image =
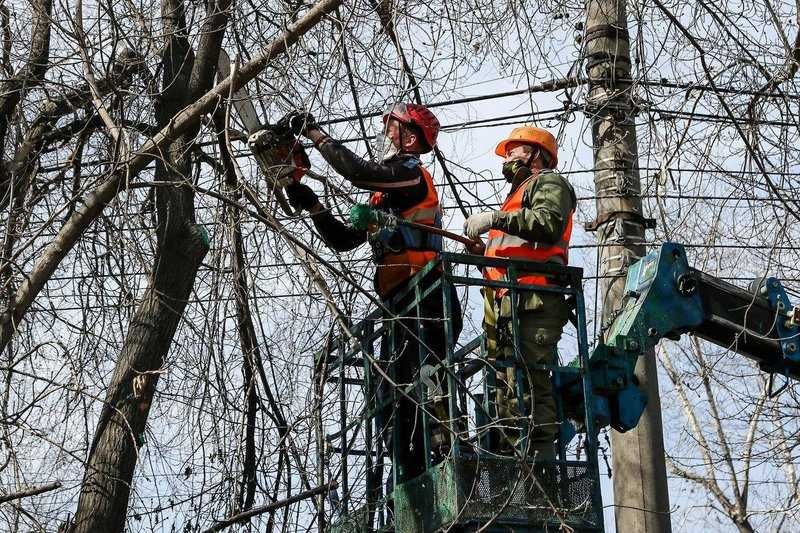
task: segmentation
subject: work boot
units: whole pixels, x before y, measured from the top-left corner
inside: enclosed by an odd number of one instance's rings
[[[431,433],[431,441],[430,439],[431,452],[433,456],[433,464],[435,465],[441,462],[446,458],[450,451],[451,445],[450,435],[446,428],[437,423],[432,426]]]
[[[529,498],[544,505],[549,508],[551,505],[557,508],[563,507],[563,503],[561,498],[559,482],[558,465],[548,461],[548,462],[535,462],[532,469],[532,473],[536,480],[529,480]]]
[[[550,462],[555,461],[556,457],[555,448],[552,442],[531,442],[531,446],[530,453],[535,462]]]

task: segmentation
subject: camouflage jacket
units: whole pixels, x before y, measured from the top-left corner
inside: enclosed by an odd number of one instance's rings
[[[528,182],[523,196],[522,209],[514,213],[495,211],[492,223],[492,228],[517,236],[532,242],[555,243],[559,241],[564,231],[571,212],[576,209],[576,196],[574,190],[567,180],[555,171],[545,170],[536,178]],[[515,187],[509,193],[514,191]]]
[[[495,210],[492,223],[492,228],[517,236],[532,242],[555,243],[560,240],[570,216],[576,210],[577,200],[574,190],[567,180],[554,170],[544,170],[537,178],[529,181],[523,194],[522,208],[513,214]],[[560,296],[550,293],[526,292],[520,299],[520,310],[529,311],[546,311],[550,308],[560,320],[565,311],[562,303],[553,300],[564,300]],[[510,301],[507,295],[502,302],[494,302],[498,307],[499,315],[503,317],[510,316]],[[493,290],[488,288],[483,292],[488,304],[494,301]],[[509,193],[513,192],[519,184],[515,184]]]

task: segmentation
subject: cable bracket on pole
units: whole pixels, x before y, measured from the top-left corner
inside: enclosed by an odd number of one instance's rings
[[[641,213],[633,211],[612,211],[603,214],[591,221],[584,224],[584,229],[588,232],[595,232],[602,226],[612,221],[620,219],[640,224],[645,229],[655,229],[656,225],[656,219],[644,217]]]
[[[595,24],[588,28],[587,29],[584,36],[584,42],[587,43],[593,40],[605,37],[621,40],[629,41],[629,33],[627,28],[622,27],[609,24]]]

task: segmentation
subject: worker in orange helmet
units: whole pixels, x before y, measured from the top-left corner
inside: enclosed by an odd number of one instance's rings
[[[438,194],[430,172],[422,166],[420,156],[433,150],[440,128],[439,120],[424,105],[399,103],[390,106],[382,116],[383,130],[376,138],[374,161],[361,158],[321,129],[310,114],[302,112],[289,113],[277,125],[311,140],[322,156],[339,174],[358,188],[373,191],[370,202],[373,207],[406,219],[441,228],[442,224]],[[339,220],[322,204],[312,189],[301,183],[294,183],[285,188],[292,206],[309,212],[316,228],[328,246],[337,251],[348,251],[369,241],[376,266],[374,282],[376,291],[392,314],[392,298],[405,287],[408,281],[428,263],[437,258],[442,248],[442,237],[403,226],[370,232],[355,229]],[[461,309],[454,287],[448,283],[426,297],[420,305],[420,337],[426,348],[424,361],[420,361],[420,342],[411,332],[416,331],[413,319],[402,319],[395,339],[396,353],[389,353],[389,342],[381,342],[381,358],[390,367],[397,385],[404,386],[420,379],[420,369],[444,360],[446,343],[443,318],[450,318],[454,341],[462,329]],[[400,482],[411,479],[424,472],[425,462],[420,399],[411,400],[397,393],[395,397],[395,409],[391,406],[380,414],[383,437],[391,447],[392,428],[396,428],[402,438],[400,449],[394,451],[399,464],[395,465]],[[451,441],[444,424],[434,423],[430,443],[439,460]],[[446,416],[443,392],[427,409],[441,420]],[[379,378],[378,389],[379,400],[388,400],[392,393],[386,381]],[[450,290],[452,309],[444,310],[442,290]],[[432,377],[442,387],[446,387],[446,379],[441,371]]]
[[[543,129],[530,126],[514,128],[509,136],[497,145],[494,153],[503,158],[502,173],[510,184],[510,191],[500,210],[487,211],[471,215],[464,223],[465,234],[472,240],[489,233],[484,253],[486,257],[515,258],[566,265],[576,202],[575,192],[567,180],[554,170],[558,162],[558,146],[553,134]],[[569,311],[562,294],[543,291],[524,291],[518,298],[518,335],[526,373],[530,380],[525,400],[526,412],[530,413],[530,394],[533,398],[532,428],[529,437],[529,453],[542,460],[551,460],[555,457],[554,442],[558,427],[552,384],[548,370],[535,369],[534,365],[553,364],[556,356],[556,347],[568,318]],[[486,287],[484,291],[484,326],[489,360],[515,359],[511,332],[512,303],[506,289],[494,289]],[[497,412],[501,418],[517,420],[522,414],[517,404],[514,366],[498,370],[496,394]],[[493,447],[503,453],[509,452],[511,445],[517,442],[515,437],[496,432],[492,435]],[[549,280],[541,275],[521,273],[518,277],[518,283],[536,286],[547,285]],[[502,268],[485,268],[483,273],[487,280],[505,280],[508,272]]]

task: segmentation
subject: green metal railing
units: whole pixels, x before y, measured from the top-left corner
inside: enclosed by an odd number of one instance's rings
[[[536,368],[550,370],[556,392],[561,381],[581,379],[585,398],[591,398],[591,384],[587,373],[588,347],[581,269],[526,261],[443,253],[437,261],[431,262],[388,302],[351,329],[356,339],[336,339],[320,357],[318,367],[329,384],[337,385],[340,404],[337,429],[318,445],[338,455],[340,500],[335,505],[332,531],[395,531],[402,533],[430,531],[454,524],[466,531],[491,523],[487,531],[537,531],[565,524],[578,531],[603,531],[603,520],[597,459],[597,441],[590,401],[583,402],[585,411],[580,460],[567,458],[575,433],[568,421],[563,421],[563,405],[557,392],[554,397],[561,426],[556,442],[557,460],[535,462],[524,453],[531,418],[525,413],[523,366],[508,361],[517,374],[517,405],[522,414],[517,426],[520,433],[515,454],[499,457],[491,448],[488,428],[498,421],[494,402],[495,368],[504,364],[501,360],[487,365],[485,339],[480,335],[456,349],[452,317],[444,317],[445,358],[433,369],[446,376],[446,418],[437,421],[424,379],[393,389],[390,398],[378,399],[376,381],[394,377],[394,366],[383,364],[377,355],[379,343],[386,343],[386,353],[397,354],[400,328],[408,328],[409,321],[397,317],[412,317],[410,330],[401,333],[421,338],[423,318],[419,304],[436,292],[441,293],[443,309],[451,309],[452,292],[446,286],[507,288],[512,302],[511,326],[516,361],[523,361],[519,338],[518,302],[521,294],[529,290],[561,294],[570,306],[576,353],[572,364],[540,365]],[[416,400],[421,410],[425,473],[413,479],[406,479],[398,467],[393,467],[391,481],[386,480],[385,458],[398,465],[379,437],[379,413],[402,396]],[[487,281],[476,272],[476,277],[453,274],[457,266],[480,269],[489,266],[507,268],[507,280],[516,280],[521,272],[545,275],[550,282],[547,286],[522,285],[514,281]],[[434,424],[445,424],[451,438],[446,458],[434,456],[431,439]],[[391,449],[396,451],[402,435],[400,424],[394,422]],[[357,413],[348,407],[353,391],[363,404]],[[419,362],[425,361],[429,349],[419,341]],[[349,478],[359,471],[358,479]]]

